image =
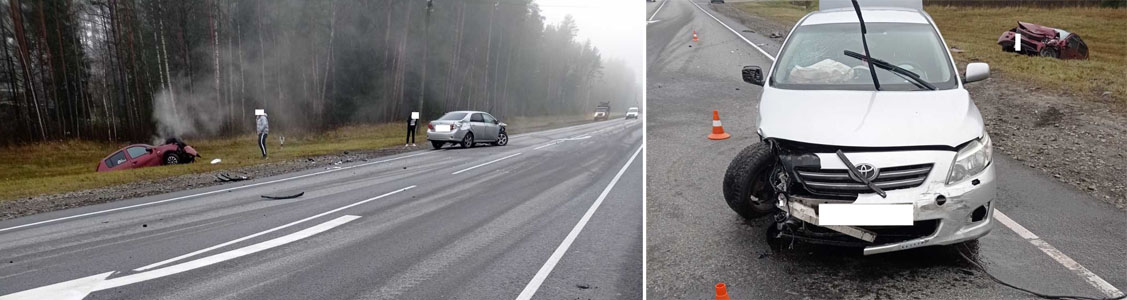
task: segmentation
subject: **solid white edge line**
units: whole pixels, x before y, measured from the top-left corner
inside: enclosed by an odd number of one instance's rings
[[[1124,293],[1085,267],[1069,257],[1050,244],[1043,240],[1021,225],[1007,216],[996,208],[994,211],[994,217],[1004,225],[1009,228],[1028,241],[1040,250],[1077,275],[1109,297],[1114,298],[1122,295]]]
[[[452,173],[451,175],[456,175],[470,170],[497,162],[502,160],[516,156],[521,154],[523,153],[518,153],[514,154],[497,159],[484,163],[471,167]]]
[[[338,208],[296,221],[240,238],[212,246],[162,261],[134,269],[134,271],[143,271],[151,269],[203,253],[260,236],[283,229],[314,219],[333,213],[362,204],[379,199],[405,191],[415,187],[415,185],[403,188]]]
[[[644,145],[637,149],[630,158],[617,173],[595,201],[586,212],[579,221],[526,286],[516,299],[519,300],[526,300],[531,299],[546,278],[551,272],[595,212],[609,193],[642,150]]]
[[[652,21],[653,19],[662,8],[669,0],[664,0],[655,11],[647,20],[648,21]]]
[[[767,57],[773,61],[775,60],[775,57],[769,54],[764,50],[753,43],[742,35],[708,12],[696,3],[691,0],[685,0],[696,6],[700,10],[741,39]]]
[[[77,218],[140,207],[208,195],[247,188],[297,179],[355,168],[380,163],[403,159],[433,153],[428,151],[426,152],[366,163],[334,169],[286,178],[228,188],[178,197],[162,200],[143,203],[127,206],[86,213],[70,216],[40,221],[26,224],[0,229],[1,232],[50,223]]]

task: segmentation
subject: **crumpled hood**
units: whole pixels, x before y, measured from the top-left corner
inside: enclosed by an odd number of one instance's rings
[[[843,146],[865,147],[935,146],[940,145],[954,147],[981,136],[984,127],[980,113],[964,89],[957,89],[933,91],[854,91],[788,90],[765,87],[761,99],[759,110],[758,126],[765,138],[776,138],[808,143]]]

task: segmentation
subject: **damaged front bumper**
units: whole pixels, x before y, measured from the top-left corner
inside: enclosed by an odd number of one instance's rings
[[[988,165],[985,170],[960,182],[947,184],[946,179],[955,154],[951,151],[904,151],[848,153],[849,159],[855,163],[868,163],[873,165],[890,167],[927,164],[933,164],[923,183],[913,187],[887,190],[887,197],[882,197],[870,191],[856,194],[855,198],[819,195],[807,193],[809,184],[794,172],[797,183],[794,190],[799,191],[779,198],[777,205],[783,212],[784,220],[800,220],[804,229],[814,225],[814,230],[798,230],[780,231],[780,236],[789,236],[816,243],[864,246],[863,255],[877,254],[935,245],[948,245],[977,239],[989,233],[994,224],[992,203],[996,195],[995,173],[993,164]],[[911,226],[818,226],[818,205],[824,203],[881,204],[911,204],[914,208],[913,219],[915,223]],[[845,165],[831,153],[816,153],[817,159],[808,156],[803,162],[808,166],[813,163],[823,170],[846,170]]]

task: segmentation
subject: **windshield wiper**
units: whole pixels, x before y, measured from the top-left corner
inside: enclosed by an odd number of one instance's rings
[[[852,0],[852,4],[858,17],[859,22],[861,31],[863,45],[863,49],[866,57],[870,57],[870,52],[867,43],[866,36],[867,30],[860,10],[859,5],[857,0]],[[880,84],[873,67],[873,63],[869,60],[864,60],[868,63],[870,74],[874,84],[875,90],[880,91]]]
[[[924,80],[916,73],[879,59],[870,57],[848,50],[844,50],[844,55],[855,58],[869,63],[870,69],[872,72],[872,65],[895,73],[908,80],[919,88],[926,88],[932,90],[936,90],[935,86]],[[876,82],[875,75],[874,73],[874,82]]]

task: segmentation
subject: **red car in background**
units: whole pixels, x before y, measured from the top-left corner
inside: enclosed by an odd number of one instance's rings
[[[164,165],[168,165],[186,163],[190,163],[200,156],[195,149],[176,139],[169,139],[164,145],[154,146],[146,144],[136,144],[127,146],[113,153],[100,161],[96,169],[97,172],[104,172]]]
[[[1088,59],[1088,48],[1081,38],[1077,35],[1064,30],[1025,22],[1018,22],[1018,26],[1002,34],[997,42],[1005,52],[1017,52],[1028,55],[1037,55],[1062,59]],[[1014,50],[1015,37],[1019,32],[1021,36],[1021,51]]]

